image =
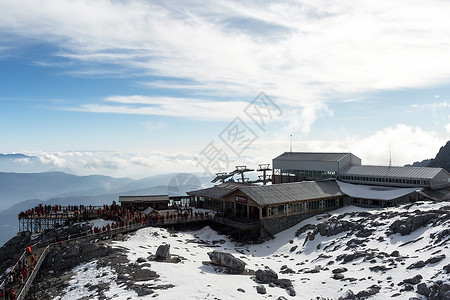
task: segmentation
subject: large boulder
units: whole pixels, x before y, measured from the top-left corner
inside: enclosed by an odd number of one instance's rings
[[[425,212],[415,211],[414,214],[405,219],[399,220],[394,221],[390,226],[390,230],[394,233],[400,233],[402,236],[407,235],[416,230],[426,225],[431,220],[440,216],[440,213],[434,212]]]
[[[377,285],[372,285],[365,290],[361,291],[356,294],[356,298],[359,299],[363,298],[367,298],[376,294],[381,290],[381,287]]]
[[[425,263],[426,265],[431,264],[437,263],[446,258],[446,255],[444,254],[442,254],[437,256],[431,257],[425,261]]]
[[[233,256],[232,254],[215,250],[212,252],[208,252],[208,255],[212,263],[218,265],[226,267],[232,270],[236,273],[243,273],[245,269],[245,262],[240,259]]]
[[[415,285],[419,283],[420,283],[420,281],[424,278],[420,275],[421,274],[417,275],[411,278],[405,279],[402,281],[408,284]]]
[[[429,296],[431,291],[430,290],[426,283],[421,283],[417,285],[417,293],[421,295],[423,295],[427,297]]]
[[[276,272],[269,268],[262,270],[260,269],[256,271],[255,276],[257,281],[261,283],[267,284],[268,283],[273,282],[278,279],[278,275]]]
[[[265,287],[261,285],[256,287],[258,293],[261,294],[266,294],[267,292]]]
[[[164,245],[160,245],[157,250],[155,256],[155,260],[166,260],[170,258],[170,244],[162,244]]]

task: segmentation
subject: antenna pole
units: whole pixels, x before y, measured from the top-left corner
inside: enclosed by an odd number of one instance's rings
[[[392,165],[391,154],[391,144],[390,146],[390,152],[389,163],[389,167],[393,166]]]
[[[291,141],[289,142],[291,142],[290,145],[290,152],[292,152],[292,133],[290,136]]]

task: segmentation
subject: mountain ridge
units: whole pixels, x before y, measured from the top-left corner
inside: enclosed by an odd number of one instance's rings
[[[442,168],[448,172],[450,173],[450,141],[449,141],[443,146],[442,146],[434,158],[429,159],[425,159],[421,161],[415,162],[414,163],[410,165],[405,165],[407,166],[424,167],[433,167]]]

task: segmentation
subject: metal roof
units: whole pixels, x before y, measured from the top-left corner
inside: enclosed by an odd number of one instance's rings
[[[251,186],[241,187],[238,189],[260,205],[266,205],[306,200],[320,199],[333,197],[344,196],[339,187],[335,181],[305,181],[301,182],[268,185],[264,186]]]
[[[169,201],[169,196],[167,195],[151,195],[147,196],[119,196],[119,202],[150,202],[165,201]]]
[[[450,185],[447,185],[449,186],[443,188],[431,190],[424,190],[419,193],[426,197],[436,201],[441,201],[446,200],[446,201],[450,200]]]
[[[352,184],[343,182],[336,180],[336,181],[343,193],[353,198],[357,198],[379,200],[393,200],[404,196],[421,190],[421,188],[398,188],[382,186],[376,186],[364,185]]]
[[[419,167],[406,166],[402,167],[390,166],[381,166],[359,165],[353,165],[355,166],[350,166],[344,169],[340,172],[340,175],[363,176],[387,177],[398,178],[432,179],[440,172],[444,170],[441,168]]]
[[[346,156],[352,154],[350,153],[328,153],[308,152],[286,152],[273,159],[276,160],[282,160],[305,161],[326,161],[331,162],[335,161],[336,162],[340,160]]]
[[[193,191],[187,192],[188,195],[192,196],[196,196],[217,199],[221,199],[231,193],[235,191],[240,187],[245,186],[250,186],[250,184],[245,184],[233,182],[227,182],[212,187]]]

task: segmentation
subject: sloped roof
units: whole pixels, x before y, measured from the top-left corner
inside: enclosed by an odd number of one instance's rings
[[[430,190],[424,190],[419,193],[426,197],[436,201],[450,200],[450,185],[447,185],[449,186],[443,188]]]
[[[235,191],[240,187],[245,186],[249,186],[249,184],[245,184],[233,182],[226,182],[215,186],[203,189],[187,192],[188,195],[195,196],[210,198],[216,199],[220,199]]]
[[[363,176],[390,177],[394,178],[425,179],[433,179],[439,172],[444,171],[442,168],[418,167],[406,166],[402,167],[392,166],[381,166],[359,165],[353,165],[343,169],[340,173],[340,175]]]
[[[296,201],[319,199],[342,196],[344,195],[339,188],[335,181],[302,181],[304,182],[299,182],[279,184],[275,184],[263,186],[248,186],[239,188],[239,190],[251,198],[260,205],[266,205]]]
[[[336,162],[340,160],[351,153],[328,153],[308,152],[286,152],[273,159],[276,160],[282,160],[305,161],[326,161],[331,162],[335,161]]]
[[[398,188],[382,186],[376,186],[353,184],[347,183],[335,180],[339,186],[342,192],[351,197],[355,198],[359,198],[377,200],[393,200],[415,192],[421,190],[421,188]]]
[[[169,201],[169,196],[167,195],[150,195],[146,196],[119,196],[119,202],[152,202],[165,201]]]

